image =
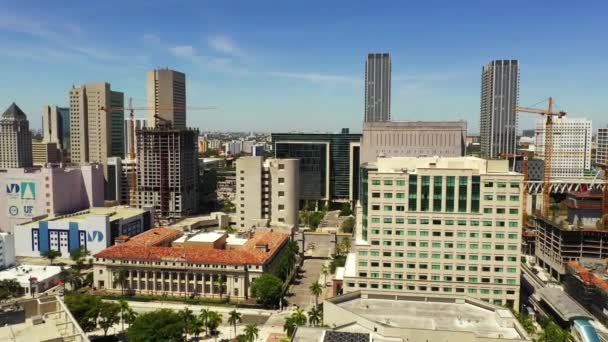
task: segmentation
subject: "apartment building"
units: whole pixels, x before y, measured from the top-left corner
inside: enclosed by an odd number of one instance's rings
[[[552,171],[551,177],[574,178],[583,177],[585,170],[591,169],[591,152],[592,130],[592,122],[588,119],[563,117],[554,119],[553,128],[553,146],[551,171]],[[545,119],[538,119],[536,122],[536,153],[539,157],[544,159],[545,147]]]
[[[11,168],[32,167],[32,139],[26,114],[13,102],[2,115],[0,119],[0,168]]]
[[[509,305],[516,309],[519,305],[521,222],[522,175],[509,171],[507,160],[487,160],[471,157],[447,158],[422,158],[394,157],[378,159],[377,163],[363,164],[362,169],[362,190],[360,204],[357,209],[359,218],[354,252],[348,254],[344,276],[344,293],[362,290],[385,291],[391,293],[439,293],[471,296],[499,305]]]
[[[597,139],[596,159],[595,161],[597,164],[604,165],[608,162],[608,127],[604,128],[598,128]]]
[[[148,124],[153,127],[156,126],[156,116],[160,117],[163,122],[170,122],[174,128],[186,128],[186,78],[184,73],[168,69],[155,69],[147,72],[147,97],[148,107],[151,109],[148,115]]]
[[[282,226],[293,232],[297,231],[299,220],[299,159],[268,159],[264,161],[263,157],[248,156],[239,158],[236,163],[236,206],[238,227],[243,231],[253,227]]]

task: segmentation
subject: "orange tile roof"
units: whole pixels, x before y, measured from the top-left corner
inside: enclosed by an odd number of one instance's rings
[[[608,283],[591,272],[584,267],[578,262],[574,261],[570,261],[572,262],[568,262],[568,266],[572,267],[586,285],[595,285],[604,289],[604,290],[608,290]]]
[[[110,247],[96,254],[95,257],[100,258],[128,260],[164,261],[171,260],[195,263],[226,264],[233,264],[242,265],[247,264],[262,265],[276,253],[289,238],[287,234],[272,232],[258,232],[242,246],[232,249],[211,249],[188,245],[184,246],[158,246],[169,241],[173,241],[182,235],[181,231],[165,228],[155,228],[136,236],[124,243]],[[267,245],[267,251],[255,248],[261,245]]]

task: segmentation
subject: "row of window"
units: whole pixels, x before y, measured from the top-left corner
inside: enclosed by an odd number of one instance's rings
[[[381,240],[371,240],[371,245],[374,246],[393,246],[393,241],[395,246],[404,246],[403,241]],[[505,244],[491,243],[482,243],[481,245],[483,250],[505,250]],[[463,243],[443,242],[443,248],[454,248],[463,249],[467,249],[467,243]],[[429,248],[429,241],[408,241],[406,245],[409,247],[418,247]],[[442,248],[442,242],[430,242],[431,248]],[[468,243],[468,249],[479,249],[480,245],[479,243]],[[507,245],[506,250],[510,250],[514,251],[518,250],[518,245]]]
[[[368,252],[367,250],[359,250],[358,255],[361,256],[367,256],[369,255],[373,257],[375,256],[380,257],[381,252],[377,250],[372,250]],[[401,251],[383,251],[382,254],[383,257],[390,257],[394,255],[396,257],[404,257],[406,253]],[[475,254],[469,254],[467,259],[474,261],[480,260],[479,255]],[[417,257],[425,259],[430,257],[428,252],[419,252]],[[498,261],[502,262],[505,260],[505,256],[501,255],[494,255],[494,261]],[[481,258],[482,261],[492,261],[492,255],[482,255]],[[517,262],[517,258],[514,256],[507,256],[506,260],[509,262]],[[441,258],[441,253],[430,253],[431,258],[436,259]],[[457,260],[465,260],[467,257],[463,254],[457,254],[456,257]],[[412,258],[416,258],[416,252],[407,252],[407,257]],[[452,260],[452,257],[448,258]]]
[[[509,239],[519,239],[519,233],[510,233],[506,234],[502,232],[498,232],[493,234],[492,232],[469,232],[469,233],[462,231],[455,232],[451,231],[434,231],[430,232],[427,230],[407,230],[407,236],[413,237],[417,236],[426,237],[430,236],[431,232],[433,237],[441,237],[442,235],[445,237],[453,237],[466,238],[467,236],[471,238],[479,238],[480,236],[484,238],[490,239],[494,237],[500,239],[507,237]],[[393,235],[400,236],[405,236],[406,231],[397,229],[398,230],[385,229],[381,230],[373,227],[370,231],[371,235],[380,235],[381,231],[385,235]]]
[[[475,283],[480,283],[491,284],[489,283],[499,284],[516,285],[516,278],[494,278],[492,282],[492,278],[484,277],[480,278],[476,276],[471,276],[467,277],[461,276],[443,275],[431,275],[430,277],[427,275],[419,275],[417,280],[416,275],[410,274],[405,276],[407,280],[436,281],[462,282]],[[389,273],[369,272],[370,278],[375,279],[383,278],[384,279],[404,279],[402,273]],[[366,278],[369,274],[366,272],[359,272],[359,278]],[[512,273],[516,273],[515,267],[513,269]]]
[[[431,219],[422,219],[418,220],[415,218],[407,218],[407,224],[434,225],[442,225],[449,226],[454,225],[463,226],[467,226],[467,220],[451,220]],[[394,224],[406,224],[406,219],[402,217],[396,217],[393,221],[393,217],[389,217],[371,216],[371,223],[379,223],[392,224],[394,220]],[[505,227],[507,222],[500,220],[494,222],[490,220],[483,220],[481,223],[483,227],[490,227],[494,226],[499,227]],[[508,226],[512,228],[519,228],[519,221],[509,221]],[[480,220],[470,220],[468,226],[480,226]]]
[[[388,179],[383,180],[377,179],[371,179],[371,184],[376,186],[381,185],[390,186],[394,185],[401,186],[405,186],[407,182],[405,179],[398,179],[394,180]],[[507,188],[507,187],[520,189],[520,184],[517,182],[484,182],[484,188]],[[455,176],[446,176],[448,185],[454,185],[455,181]],[[434,176],[434,180],[435,184],[441,184],[441,180],[444,176]],[[428,184],[429,176],[423,176],[423,184]],[[461,176],[460,181],[462,185],[466,184],[466,176],[463,180]]]
[[[482,272],[488,273],[490,272],[501,273],[505,272],[505,267],[498,267],[484,266],[480,267],[476,264],[477,265],[464,266],[466,265],[457,265],[455,269],[457,271],[462,271],[477,272],[481,269]],[[400,262],[393,263],[386,261],[382,262],[382,267],[386,268],[390,268],[394,266],[396,268],[401,268],[415,269],[417,268],[415,263],[409,263],[405,264]],[[380,261],[359,261],[358,264],[361,267],[380,267]],[[441,264],[431,264],[431,270],[442,270]],[[517,273],[517,267],[507,267],[506,270],[507,273]],[[444,265],[444,269],[449,268],[449,270],[454,270],[453,265]],[[399,278],[402,276],[399,274],[394,275]],[[384,273],[387,274],[391,273]]]

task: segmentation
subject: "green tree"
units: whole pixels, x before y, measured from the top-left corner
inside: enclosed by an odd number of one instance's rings
[[[184,339],[187,340],[187,335],[191,332],[192,324],[192,323],[195,319],[196,318],[192,311],[187,307],[184,308],[178,312],[178,314],[183,321],[184,323]]]
[[[236,327],[237,329],[237,323],[241,322],[241,313],[237,312],[235,308],[234,310],[233,310],[229,313],[228,322],[229,324],[233,325],[235,337],[237,336],[237,332]]]
[[[202,324],[202,326],[206,335],[208,334],[207,327],[207,323],[211,310],[207,309],[202,309],[199,315],[199,319]]]
[[[120,319],[121,306],[119,304],[111,302],[101,302],[99,305],[99,314],[98,325],[102,328],[104,332],[104,336],[107,336],[107,330],[115,324],[119,323]]]
[[[289,316],[287,317],[286,318],[283,327],[283,329],[287,335],[288,337],[292,337],[292,336],[294,332],[297,327],[297,325],[294,320],[293,317]]]
[[[352,215],[352,211],[351,207],[349,203],[343,203],[340,210],[339,216],[348,216]]]
[[[324,264],[321,269],[321,273],[323,276],[323,281],[324,285],[326,282],[326,278],[328,274],[329,276],[329,268]]]
[[[257,300],[257,302],[266,306],[274,306],[278,304],[280,299],[281,299],[283,283],[280,279],[275,276],[267,273],[255,279],[252,286],[252,294]]]
[[[1,291],[0,299],[3,300],[11,298],[15,298],[20,296],[22,291],[21,285],[19,283],[16,279],[4,279],[0,281],[0,293]]]
[[[99,315],[99,309],[101,302],[101,298],[97,296],[75,292],[69,292],[65,297],[65,303],[68,308],[78,323],[85,332],[90,332],[96,329],[97,323],[97,319]]]
[[[318,306],[318,299],[322,292],[322,288],[320,283],[317,281],[313,283],[312,283],[309,288],[311,294],[315,296],[315,305]]]
[[[259,330],[256,324],[247,324],[244,330],[245,334],[245,340],[248,342],[253,342],[257,339],[259,334]]]
[[[84,268],[84,263],[86,260],[90,255],[90,253],[86,248],[80,247],[81,248],[74,249],[70,251],[70,259],[75,263],[74,268],[76,268],[80,270]]]
[[[61,257],[62,256],[62,252],[50,249],[40,254],[44,257],[50,260],[50,265],[53,265],[53,261],[57,258]]]
[[[206,328],[204,322],[203,322],[200,317],[201,316],[197,317],[192,321],[191,328],[192,335],[193,335],[197,340],[199,336]]]
[[[536,329],[536,328],[532,320],[529,315],[522,313],[515,313],[515,315],[518,320],[525,330],[530,334],[534,333]]]
[[[114,287],[119,286],[120,286],[121,290],[121,295],[124,296],[125,292],[125,288],[127,283],[127,279],[128,271],[124,269],[117,270],[119,271],[113,273],[113,283]]]
[[[120,307],[121,328],[121,332],[125,330],[124,326],[125,320],[125,313],[130,309],[129,305],[127,301],[123,299],[119,299],[118,303]]]
[[[129,307],[124,313],[122,317],[123,321],[129,325],[129,326],[134,322],[137,317],[137,313],[131,308]]]
[[[312,326],[316,326],[322,323],[322,311],[319,306],[315,306],[309,311],[308,312],[308,320],[310,325]]]
[[[307,321],[307,318],[305,314],[303,309],[295,309],[297,310],[293,312],[291,316],[293,318],[294,322],[297,326],[302,326],[306,325]]]
[[[343,237],[340,241],[336,247],[336,254],[341,255],[346,255],[349,251],[351,247],[352,243],[350,238],[348,237]]]
[[[349,217],[342,222],[341,227],[342,232],[350,234],[353,232],[355,224],[355,220],[353,217]]]
[[[544,331],[542,332],[536,342],[567,342],[569,337],[568,331],[564,330],[558,325],[554,322],[550,322],[544,327]]]
[[[142,314],[138,316],[128,330],[127,336],[129,342],[181,342],[183,338],[184,328],[184,322],[180,315],[173,311],[168,309],[161,309],[155,311]]]
[[[217,327],[222,323],[222,317],[221,313],[214,311],[209,311],[209,313],[206,321],[206,325],[208,330],[211,335],[215,335]]]

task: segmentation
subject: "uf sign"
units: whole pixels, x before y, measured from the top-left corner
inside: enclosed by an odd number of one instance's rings
[[[103,233],[99,231],[93,231],[87,233],[87,238],[88,242],[101,242],[103,239]]]

